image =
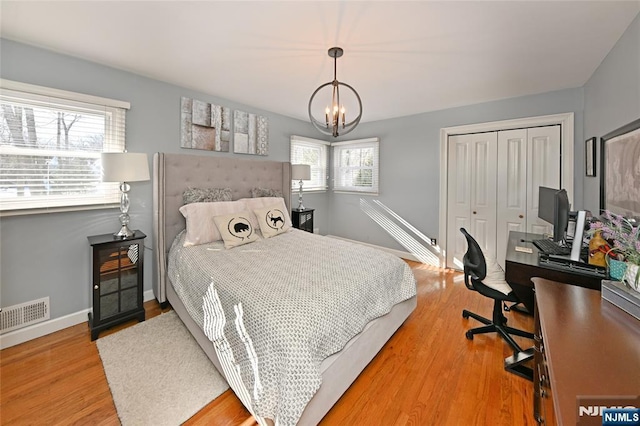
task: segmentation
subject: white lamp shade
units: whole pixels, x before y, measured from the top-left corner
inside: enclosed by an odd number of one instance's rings
[[[145,181],[150,179],[147,153],[135,153],[125,152],[123,153],[103,153],[101,157],[102,161],[103,177],[103,182],[122,182]]]
[[[310,165],[304,164],[296,164],[292,166],[292,180],[311,180],[311,170]]]

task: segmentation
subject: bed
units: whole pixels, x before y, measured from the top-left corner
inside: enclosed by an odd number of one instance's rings
[[[179,210],[183,203],[182,198],[183,191],[188,188],[227,187],[232,189],[234,200],[251,197],[251,188],[258,187],[280,191],[284,196],[286,207],[290,210],[291,186],[290,163],[284,162],[240,159],[236,158],[157,153],[154,157],[153,188],[154,227],[153,231],[154,257],[154,294],[160,303],[170,303],[187,328],[219,371],[224,375],[224,369],[211,341],[207,337],[200,324],[200,320],[194,318],[174,287],[169,277],[168,264],[169,251],[175,239],[185,229],[185,220]],[[297,424],[304,425],[317,424],[416,307],[416,295],[393,305],[387,313],[368,322],[360,333],[351,338],[342,349],[323,360],[320,366],[322,384],[305,406]],[[315,236],[302,236],[302,231],[294,230],[288,238],[320,238]]]

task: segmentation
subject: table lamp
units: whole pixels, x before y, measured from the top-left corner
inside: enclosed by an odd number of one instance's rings
[[[129,229],[128,225],[130,220],[128,212],[130,204],[128,193],[130,189],[128,182],[141,181],[146,181],[150,179],[147,153],[137,153],[124,152],[120,153],[102,153],[103,182],[120,182],[121,199],[120,200],[120,209],[121,213],[119,217],[121,225],[120,231],[114,234],[114,238],[119,239],[126,239],[134,236],[134,232]]]
[[[303,180],[311,180],[311,170],[310,165],[304,164],[293,164],[292,167],[292,180],[299,180],[299,200],[298,211],[306,209],[303,204]]]

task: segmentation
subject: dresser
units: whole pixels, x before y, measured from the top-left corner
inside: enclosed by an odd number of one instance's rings
[[[533,277],[535,289],[535,342],[534,365],[534,417],[544,425],[579,425],[602,424],[601,417],[588,415],[596,405],[615,406],[619,405],[640,407],[640,321],[602,298],[600,291]]]

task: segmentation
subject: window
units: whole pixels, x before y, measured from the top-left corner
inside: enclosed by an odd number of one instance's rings
[[[328,142],[297,136],[291,136],[290,159],[291,164],[307,164],[311,166],[311,181],[303,181],[303,191],[323,191],[328,189],[327,179],[328,171],[328,163],[327,159],[328,153]],[[299,181],[292,181],[292,190],[296,192],[299,188]]]
[[[334,162],[334,190],[338,191],[377,194],[378,190],[379,152],[379,140],[376,138],[332,143]]]
[[[31,212],[71,210],[119,202],[118,183],[101,183],[101,152],[123,152],[125,147],[125,111],[130,107],[128,103],[4,80],[0,80],[0,212],[12,214]]]

